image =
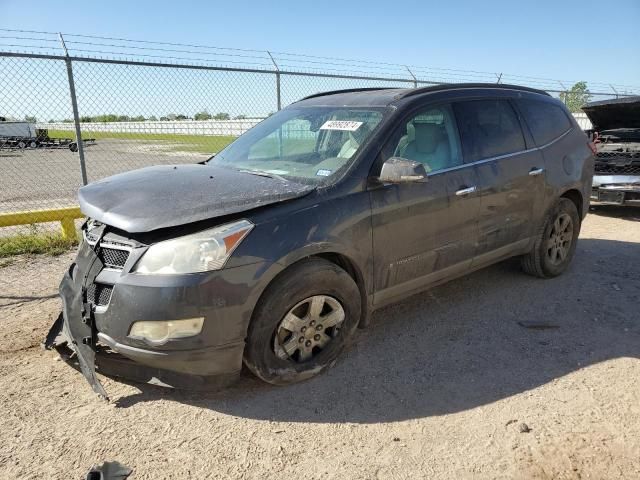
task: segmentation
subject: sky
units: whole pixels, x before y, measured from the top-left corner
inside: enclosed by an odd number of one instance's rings
[[[405,0],[398,2],[372,0],[308,1],[223,1],[110,0],[99,2],[68,0],[53,7],[49,0],[0,0],[0,27],[108,36],[253,49],[264,49],[313,55],[347,57],[405,64],[512,73],[570,80],[582,79],[618,84],[640,85],[640,0],[618,0],[611,2],[584,0],[519,2],[515,0],[449,1]]]
[[[588,0],[523,2],[498,0],[471,1],[453,0],[435,2],[406,0],[401,2],[332,0],[286,2],[245,0],[240,2],[140,0],[136,1],[111,0],[98,2],[67,0],[53,9],[50,2],[39,0],[0,0],[0,28],[66,33],[272,51],[444,68],[513,74],[558,79],[567,82],[582,80],[640,87],[640,0],[622,0],[606,3]],[[106,113],[110,102],[117,103],[122,71],[107,74],[120,82],[103,88],[101,105],[95,82],[85,86],[83,105],[97,104],[86,108],[88,114]],[[257,97],[250,98],[233,91],[223,104],[203,105],[215,111],[236,109],[235,114],[264,114],[275,109],[274,101],[256,106]],[[178,108],[168,100],[162,103],[163,92],[131,87],[132,99],[145,97],[146,114],[165,114]],[[291,85],[287,90],[293,97],[334,86],[326,82],[297,91]],[[19,87],[38,80],[27,73],[12,82]],[[188,103],[193,114],[200,105],[182,93],[175,98]],[[225,90],[240,79],[211,79]],[[201,85],[195,75],[187,81],[178,81],[186,91],[193,85]],[[25,115],[34,110],[24,101],[16,115]],[[272,91],[272,79],[260,81],[261,89]],[[63,117],[62,113],[52,108],[40,115]],[[63,88],[65,76],[62,70],[55,81]],[[130,78],[130,84],[140,83],[146,79]],[[152,79],[154,84],[167,83],[160,77]],[[142,112],[133,102],[132,115]],[[596,92],[606,87],[598,86],[590,88]],[[79,95],[84,95],[80,84]]]

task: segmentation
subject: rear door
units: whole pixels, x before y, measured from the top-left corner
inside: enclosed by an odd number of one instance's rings
[[[440,104],[421,107],[405,117],[383,150],[372,175],[378,175],[381,164],[387,159],[394,156],[423,163],[429,173],[426,183],[378,184],[370,189],[373,234],[375,303],[379,305],[396,300],[446,278],[459,274],[469,268],[476,248],[477,228],[476,218],[479,210],[479,201],[475,192],[476,176],[473,166],[463,164],[457,128],[450,104]]]
[[[526,248],[535,228],[534,215],[544,204],[545,181],[544,160],[540,152],[527,142],[516,110],[508,98],[461,101],[453,104],[461,136],[465,161],[475,165],[477,177],[477,190],[479,198],[478,233],[478,243],[473,266],[487,264]]]

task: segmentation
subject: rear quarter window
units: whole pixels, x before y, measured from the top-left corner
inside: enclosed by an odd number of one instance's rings
[[[571,128],[572,125],[563,109],[559,106],[549,103],[535,100],[519,99],[517,104],[526,122],[530,129],[535,141],[538,146],[544,145],[557,138]]]
[[[473,100],[454,104],[454,110],[462,142],[465,163],[471,162],[525,150],[525,143],[522,130],[517,115],[510,103],[504,100]]]

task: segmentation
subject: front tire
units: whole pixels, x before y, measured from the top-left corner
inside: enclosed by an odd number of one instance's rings
[[[361,316],[361,299],[358,287],[352,278],[342,269],[329,261],[319,258],[311,258],[294,265],[267,288],[257,306],[249,329],[243,362],[257,377],[270,384],[285,385],[308,379],[331,367],[353,337]]]
[[[551,210],[538,234],[533,247],[531,251],[522,257],[522,268],[526,273],[543,278],[551,278],[562,274],[568,267],[574,255],[580,230],[580,218],[576,206],[570,199],[561,198]]]

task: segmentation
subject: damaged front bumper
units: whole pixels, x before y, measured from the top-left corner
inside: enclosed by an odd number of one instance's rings
[[[633,205],[640,206],[640,175],[594,175],[593,180],[591,198],[591,203],[615,205]]]
[[[164,279],[141,277],[124,271],[116,274],[104,265],[99,254],[99,247],[93,247],[85,241],[81,244],[76,260],[64,275],[59,289],[63,309],[43,343],[46,349],[56,348],[63,357],[77,365],[95,392],[106,400],[108,396],[95,373],[180,389],[213,390],[229,384],[238,377],[241,369],[246,327],[250,318],[252,303],[246,293],[249,286],[237,281],[239,277],[251,278],[259,266],[255,264],[224,271]],[[202,335],[157,346],[148,345],[138,339],[127,337],[131,325],[138,320],[170,320],[194,314],[205,318]],[[110,300],[106,306],[95,306],[87,292],[105,270],[116,279]]]

